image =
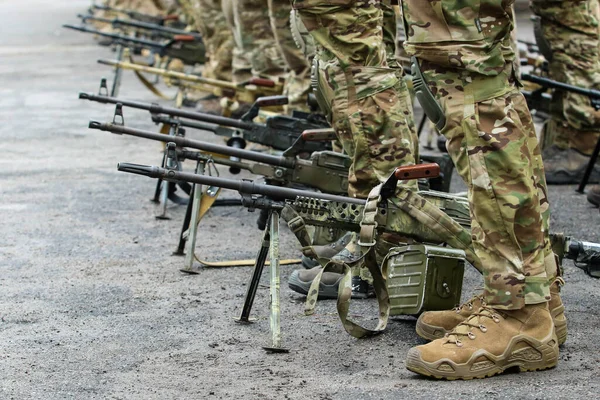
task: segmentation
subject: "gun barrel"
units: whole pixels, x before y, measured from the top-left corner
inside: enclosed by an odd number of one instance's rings
[[[203,113],[188,111],[171,107],[164,107],[154,103],[146,103],[135,101],[124,100],[112,97],[88,93],[80,92],[78,98],[106,104],[121,104],[125,106],[148,111],[153,114],[163,114],[216,124],[231,127],[248,130],[253,130],[257,124],[250,123],[230,118]]]
[[[101,31],[81,26],[76,26],[68,24],[64,24],[63,27],[69,29],[75,30],[86,33],[90,33],[105,37],[111,38],[118,42],[134,44],[154,48],[162,48],[165,46],[158,42],[156,42],[138,38],[129,37],[117,34],[106,32]]]
[[[592,89],[587,89],[552,80],[547,78],[537,76],[529,74],[522,74],[521,79],[527,81],[538,84],[542,86],[571,92],[583,95],[588,97],[591,99],[595,99],[600,100],[600,91]]]
[[[120,163],[116,166],[119,171],[137,174],[147,176],[153,178],[160,178],[168,180],[181,181],[219,187],[237,191],[242,194],[254,194],[263,195],[276,200],[293,200],[299,197],[308,197],[322,200],[335,201],[361,205],[367,204],[364,200],[316,192],[288,188],[256,183],[251,181],[246,181],[222,178],[212,176],[202,175],[166,169],[155,166],[150,166],[127,163]]]
[[[200,40],[202,36],[196,33],[174,28],[166,27],[161,25],[132,20],[125,20],[117,18],[112,19],[80,14],[77,16],[84,21],[94,21],[112,24],[114,26],[123,26],[136,28],[175,35],[191,35]]]
[[[89,128],[99,130],[120,134],[125,134],[142,138],[164,142],[172,142],[181,147],[187,147],[205,151],[257,162],[279,167],[290,168],[294,168],[296,159],[277,156],[246,150],[194,140],[179,136],[171,136],[148,131],[125,127],[121,125],[102,123],[95,121],[90,121]]]
[[[243,89],[243,86],[230,82],[187,74],[175,71],[171,71],[163,69],[126,62],[113,60],[99,59],[97,62],[104,65],[118,67],[135,71],[154,74],[169,78],[179,79],[180,80],[209,85],[228,89],[237,90]]]

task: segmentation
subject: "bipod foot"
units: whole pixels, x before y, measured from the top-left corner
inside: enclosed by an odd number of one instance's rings
[[[179,270],[180,272],[185,273],[189,275],[198,275],[200,272],[201,271],[197,268],[185,269],[183,268]]]
[[[290,351],[289,349],[277,347],[273,347],[263,346],[262,348],[268,353],[289,353]]]
[[[176,251],[172,252],[171,256],[185,256],[185,252],[182,250],[177,249]]]
[[[154,217],[157,219],[160,220],[170,220],[171,218],[165,215],[158,215]]]

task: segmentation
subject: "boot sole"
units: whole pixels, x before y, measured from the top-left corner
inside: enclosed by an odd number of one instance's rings
[[[443,359],[432,362],[422,360],[419,350],[415,348],[410,349],[407,355],[406,365],[407,369],[418,374],[438,379],[453,380],[465,380],[487,378],[502,373],[508,369],[517,367],[521,372],[536,371],[554,368],[558,362],[558,341],[554,331],[552,335],[541,341],[532,338],[524,335],[518,335],[512,339],[504,353],[499,356],[495,356],[485,351],[476,351],[467,362],[462,364],[457,364],[448,359]],[[480,356],[485,356],[489,361],[474,363]],[[528,347],[522,347],[522,343],[527,343]]]

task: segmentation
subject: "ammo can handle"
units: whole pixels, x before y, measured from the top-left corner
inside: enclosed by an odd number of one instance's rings
[[[331,128],[325,128],[321,129],[311,129],[303,131],[301,135],[303,140],[307,142],[311,142],[328,141],[335,140],[337,137],[334,130]]]
[[[397,167],[393,175],[399,180],[408,180],[426,178],[434,178],[439,177],[440,173],[440,168],[438,164],[434,163],[429,163],[425,164],[421,164],[408,166]]]
[[[251,84],[262,87],[275,87],[275,82],[272,80],[264,78],[253,77],[248,80],[248,84]]]

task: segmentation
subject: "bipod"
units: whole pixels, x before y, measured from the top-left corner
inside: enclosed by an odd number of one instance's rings
[[[268,229],[264,230],[260,248],[257,255],[252,276],[247,291],[241,314],[236,322],[243,324],[247,324],[251,323],[250,314],[263,270],[268,255],[270,259],[270,323],[271,341],[270,346],[262,346],[268,352],[286,353],[290,350],[282,347],[282,341],[280,321],[280,279],[279,246],[279,221],[280,215],[278,210],[270,209],[268,219]]]
[[[581,194],[584,194],[585,188],[594,169],[600,153],[600,137],[597,142],[588,165],[580,183],[576,191]]]

